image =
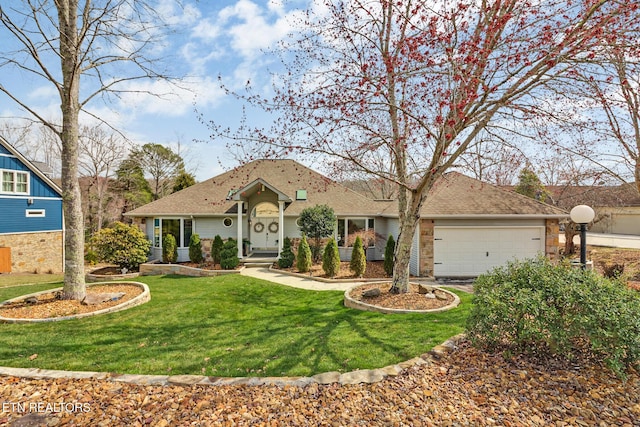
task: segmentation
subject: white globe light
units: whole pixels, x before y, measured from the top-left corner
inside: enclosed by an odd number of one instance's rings
[[[590,206],[584,205],[578,205],[573,208],[570,212],[570,217],[573,222],[579,224],[585,224],[589,223],[593,220],[595,216],[595,212]]]

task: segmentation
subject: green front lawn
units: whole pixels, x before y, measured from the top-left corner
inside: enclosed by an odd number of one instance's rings
[[[343,293],[334,291],[317,292],[297,289],[239,275],[232,275],[216,278],[197,278],[177,276],[143,277],[135,279],[149,284],[152,300],[144,305],[118,313],[83,319],[42,324],[0,324],[0,366],[147,374],[200,374],[216,376],[306,376],[329,371],[344,371],[381,367],[409,359],[426,352],[434,346],[463,331],[470,306],[471,294],[457,292],[463,302],[459,308],[443,313],[426,315],[422,314],[389,315],[358,311],[343,307]],[[13,297],[62,285],[58,284],[0,288],[0,301]]]

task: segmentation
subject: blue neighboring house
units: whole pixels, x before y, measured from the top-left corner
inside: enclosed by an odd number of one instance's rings
[[[62,191],[51,179],[3,138],[0,135],[0,273],[19,272],[60,273],[64,268],[64,237]]]

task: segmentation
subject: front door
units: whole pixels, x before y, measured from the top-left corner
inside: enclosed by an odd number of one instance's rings
[[[251,219],[252,223],[251,228],[251,246],[254,251],[277,251],[278,247],[279,215],[278,207],[274,204],[267,202],[263,202],[256,205],[252,212]]]

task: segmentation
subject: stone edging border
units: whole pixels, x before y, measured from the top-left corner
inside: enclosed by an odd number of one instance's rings
[[[453,302],[443,307],[438,308],[421,310],[399,309],[387,308],[365,303],[354,299],[349,295],[351,291],[362,285],[354,285],[345,291],[344,296],[344,305],[349,308],[357,309],[365,311],[377,312],[387,314],[433,313],[437,313],[447,311],[456,307],[461,303],[460,298],[454,293],[439,287],[434,287],[439,291],[444,292],[454,297]]]
[[[301,273],[297,273],[275,268],[271,266],[268,270],[277,273],[312,280],[319,282],[330,283],[347,283],[352,282],[363,283],[378,282],[386,280],[390,280],[390,278],[364,278],[356,279],[352,278],[344,279],[334,279],[321,277],[317,277],[306,274]]]
[[[151,297],[149,288],[146,284],[139,282],[128,281],[126,282],[116,282],[119,284],[131,284],[142,288],[143,292],[134,298],[117,305],[93,312],[79,314],[75,315],[38,319],[16,318],[8,318],[0,316],[0,323],[19,323],[23,324],[30,323],[43,323],[83,318],[121,311],[130,308],[137,306],[150,301]],[[22,300],[28,297],[33,297],[57,291],[64,289],[61,286],[60,288],[50,289],[26,295],[21,296],[4,301],[3,303]],[[86,284],[88,287],[100,285],[114,285],[114,282],[95,282]]]
[[[121,374],[98,372],[50,370],[45,369],[0,367],[0,376],[8,376],[31,379],[92,379],[140,385],[183,386],[199,385],[204,386],[260,386],[264,385],[279,386],[297,386],[302,387],[312,384],[326,385],[336,383],[343,385],[358,384],[362,383],[369,384],[380,382],[386,378],[397,376],[404,370],[416,366],[432,363],[458,347],[459,343],[466,338],[466,334],[459,334],[450,338],[443,343],[436,346],[427,353],[404,362],[375,369],[358,370],[345,373],[333,372],[322,373],[309,377],[214,377],[195,375],[147,375]]]

